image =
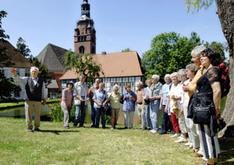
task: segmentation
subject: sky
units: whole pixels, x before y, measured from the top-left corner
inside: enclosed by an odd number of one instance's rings
[[[120,52],[127,48],[137,52],[140,56],[151,48],[151,40],[159,34],[167,32],[175,32],[180,34],[181,36],[190,37],[191,32],[195,32],[199,35],[201,39],[210,43],[213,41],[224,43],[226,42],[221,27],[220,22],[216,13],[217,9],[215,3],[206,10],[202,10],[198,12],[188,13],[187,12],[184,0],[89,0],[91,7],[91,17],[94,21],[96,32],[96,53],[99,54],[106,50],[107,53]],[[81,5],[84,0],[22,0],[18,1],[14,0],[1,0],[0,5],[0,10],[4,10],[8,13],[7,17],[2,19],[2,26],[5,31],[10,37],[11,44],[15,46],[19,37],[23,38],[30,49],[33,56],[36,56],[50,43],[63,48],[74,50],[74,30],[76,26],[76,22],[80,19],[81,13]]]

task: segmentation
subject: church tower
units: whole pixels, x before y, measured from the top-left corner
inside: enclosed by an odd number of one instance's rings
[[[77,22],[77,27],[75,28],[74,43],[74,52],[83,54],[85,53],[96,54],[96,32],[94,26],[94,22],[90,17],[90,5],[88,2],[88,0],[83,0],[83,2],[81,6],[81,16],[79,20]]]

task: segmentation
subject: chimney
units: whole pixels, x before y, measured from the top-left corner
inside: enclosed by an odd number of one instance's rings
[[[103,50],[102,55],[106,55],[106,52],[104,51]]]

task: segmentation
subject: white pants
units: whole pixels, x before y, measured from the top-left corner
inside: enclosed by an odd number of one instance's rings
[[[145,110],[143,110],[143,105],[141,104],[137,104],[136,109],[138,113],[138,116],[141,122],[141,128],[144,129],[146,125],[145,114]]]
[[[183,112],[185,120],[185,125],[186,125],[189,138],[189,140],[192,144],[193,142],[193,138],[192,140],[193,136],[192,138],[191,128],[190,130],[191,126],[191,119],[189,118],[187,118],[188,108],[188,106],[184,106],[183,104]]]
[[[128,125],[131,127],[133,127],[133,123],[134,111],[123,111],[124,115],[124,123],[125,127],[128,127]]]

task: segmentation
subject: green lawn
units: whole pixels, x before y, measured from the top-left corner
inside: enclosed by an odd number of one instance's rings
[[[124,130],[121,125],[115,130],[111,130],[110,127],[106,129],[98,129],[90,128],[88,123],[85,128],[72,128],[68,130],[63,130],[63,123],[47,122],[42,122],[41,125],[42,132],[28,132],[25,125],[25,120],[20,119],[0,118],[0,156],[1,154],[0,164],[20,164],[24,165],[29,164],[56,164],[60,165],[65,164],[121,164],[119,165],[126,164],[167,165],[177,165],[200,164],[200,158],[194,157],[191,150],[185,150],[183,144],[176,144],[169,134],[165,135],[152,134],[148,131],[141,131],[136,128],[133,130]],[[225,146],[221,155],[221,164],[230,164],[234,163],[234,140],[229,140],[228,144],[221,140],[221,145]]]

